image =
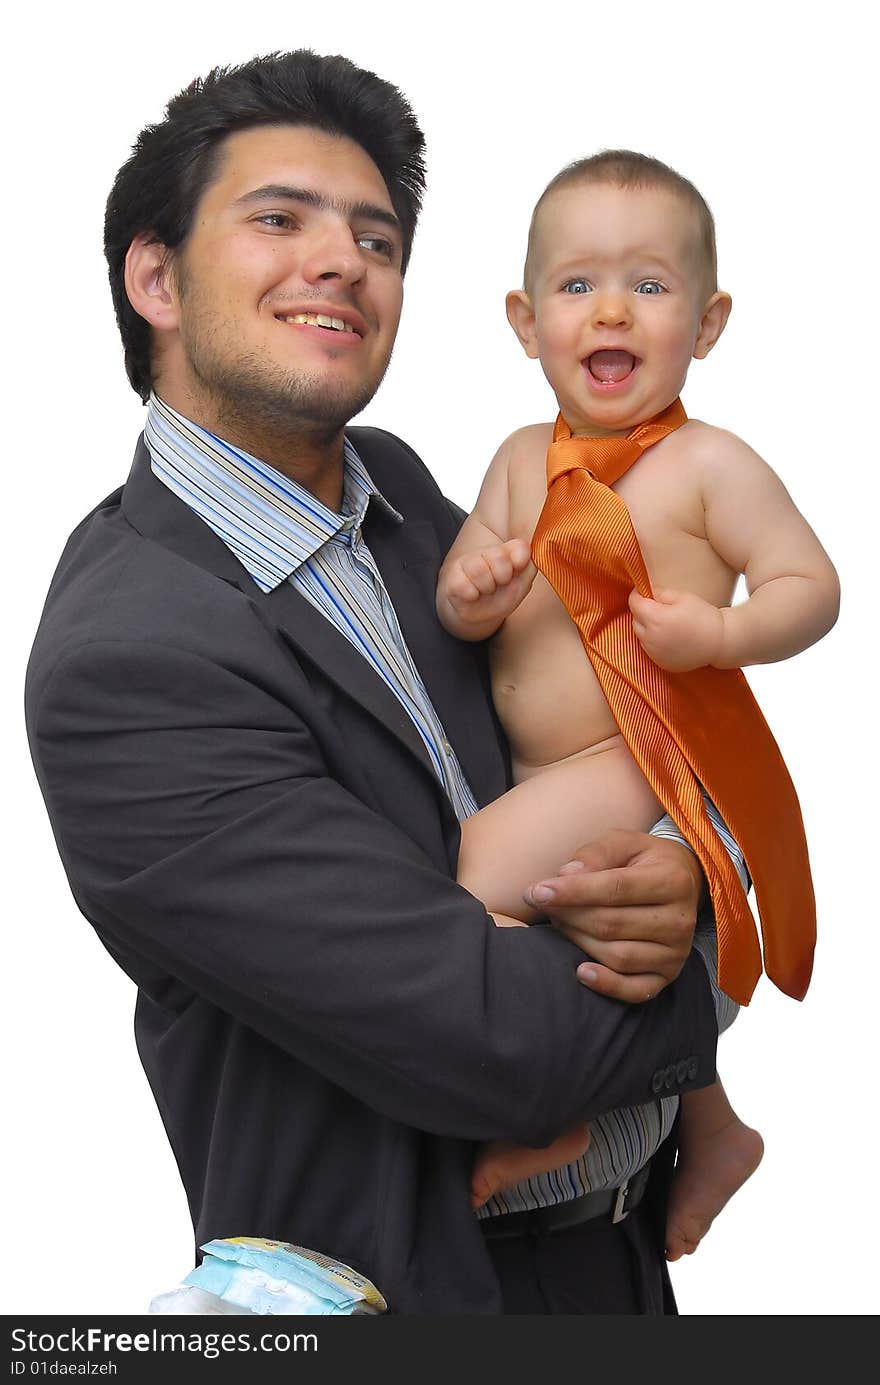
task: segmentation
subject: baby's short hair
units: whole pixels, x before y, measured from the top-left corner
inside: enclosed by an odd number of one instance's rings
[[[623,189],[648,188],[663,188],[679,196],[693,209],[697,219],[700,252],[705,268],[707,285],[710,293],[717,289],[717,258],[714,219],[705,199],[689,180],[658,159],[631,150],[610,149],[576,161],[566,166],[550,180],[535,205],[530,224],[524,278],[527,289],[534,249],[535,231],[539,210],[550,195],[561,188],[578,183],[609,184]]]

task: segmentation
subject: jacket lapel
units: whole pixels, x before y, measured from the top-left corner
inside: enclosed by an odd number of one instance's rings
[[[509,783],[509,766],[503,746],[504,736],[493,710],[485,645],[459,641],[445,631],[436,616],[435,591],[439,568],[458,527],[451,508],[424,465],[397,439],[379,430],[357,427],[348,434],[381,493],[404,516],[404,525],[391,524],[381,507],[372,504],[363,530],[397,613],[405,639],[431,699],[480,806],[503,794]]]
[[[435,784],[437,780],[425,746],[413,723],[394,694],[353,645],[332,626],[328,620],[285,580],[273,591],[265,593],[254,584],[251,595],[263,606],[286,640],[324,676],[378,720],[413,754],[421,761]]]
[[[123,490],[122,509],[127,519],[137,531],[241,590],[267,613],[284,638],[338,687],[384,725],[421,763],[436,785],[437,780],[427,752],[417,730],[395,696],[354,647],[318,611],[287,582],[283,582],[273,591],[265,594],[223,541],[153,474],[143,437],[139,438],[131,474]]]
[[[479,805],[501,794],[506,787],[506,768],[499,746],[499,732],[491,707],[484,650],[450,636],[438,622],[435,605],[436,579],[443,556],[434,526],[428,521],[408,520],[401,526],[393,526],[383,520],[366,528],[368,542],[398,616],[408,648]]]

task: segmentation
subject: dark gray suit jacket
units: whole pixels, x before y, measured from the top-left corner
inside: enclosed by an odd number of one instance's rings
[[[352,647],[287,583],[264,595],[222,542],[153,476],[141,441],[129,481],[73,532],[53,581],[31,658],[25,695],[32,754],[76,903],[138,988],[136,1042],[186,1186],[197,1240],[245,1234],[282,1238],[326,1252],[366,1272],[399,1313],[499,1312],[498,1286],[467,1196],[475,1142],[505,1136],[534,1146],[605,1110],[652,1100],[656,1071],[694,1073],[678,1087],[707,1085],[714,1077],[715,1024],[707,978],[698,958],[651,1004],[631,1007],[590,994],[573,977],[581,953],[549,928],[497,930],[478,902],[455,884],[458,825],[412,725],[390,692]],[[364,529],[417,664],[480,804],[506,788],[506,760],[489,696],[484,650],[449,638],[434,619],[436,571],[461,519],[409,447],[377,429],[352,429],[350,435],[379,488],[406,519],[402,527],[372,506]]]

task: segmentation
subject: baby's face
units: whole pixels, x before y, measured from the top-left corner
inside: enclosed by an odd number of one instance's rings
[[[667,407],[681,391],[693,355],[705,355],[721,328],[703,350],[701,327],[708,302],[713,300],[701,254],[696,214],[681,197],[664,189],[625,189],[603,184],[572,184],[551,194],[538,213],[527,293],[521,296],[521,329],[510,306],[511,320],[530,356],[538,356],[564,416],[575,434],[623,433]]]

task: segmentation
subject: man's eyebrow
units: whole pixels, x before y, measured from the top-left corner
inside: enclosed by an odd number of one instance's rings
[[[294,201],[321,211],[333,210],[349,218],[360,217],[379,222],[397,231],[401,231],[400,221],[394,213],[383,207],[365,201],[353,203],[347,202],[343,199],[329,197],[325,194],[312,189],[279,184],[269,184],[249,191],[234,201],[235,206],[267,201]]]

